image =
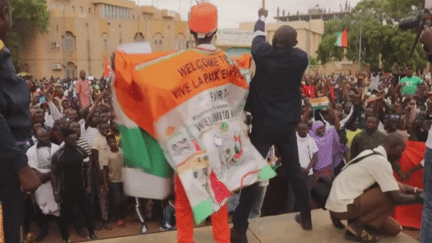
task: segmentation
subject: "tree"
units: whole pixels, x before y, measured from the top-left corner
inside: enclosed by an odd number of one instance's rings
[[[402,18],[410,16],[415,14],[411,7],[412,5],[417,6],[421,3],[421,0],[378,0],[376,1],[361,1],[354,9],[351,15],[340,19],[334,19],[325,23],[325,29],[322,40],[317,50],[318,58],[324,63],[333,59],[340,60],[343,52],[342,48],[333,46],[336,40],[335,33],[347,27],[348,33],[348,41],[349,45],[347,49],[346,56],[349,60],[358,61],[360,34],[360,29],[362,29],[362,46],[361,55],[363,64],[367,63],[370,64],[372,70],[379,70],[380,55],[384,71],[389,71],[395,62],[400,66],[408,66],[415,69],[423,69],[426,65],[426,53],[422,50],[421,45],[418,45],[411,58],[407,58],[412,45],[414,44],[416,34],[413,30],[401,31],[395,23]]]
[[[43,33],[47,31],[50,16],[46,0],[10,0],[12,11],[12,26],[6,37],[5,43],[11,51],[13,61],[15,66],[19,66],[20,62],[19,54],[26,46],[26,45],[37,32]]]

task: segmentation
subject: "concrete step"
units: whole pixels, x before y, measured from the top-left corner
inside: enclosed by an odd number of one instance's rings
[[[305,231],[301,229],[300,225],[295,222],[295,214],[287,214],[276,216],[263,217],[258,219],[251,220],[247,234],[249,243],[339,243],[351,242],[344,239],[344,231],[336,229],[331,222],[328,211],[320,210],[314,210],[312,213],[313,231]],[[98,243],[136,243],[140,242],[153,243],[173,243],[177,242],[177,231],[170,231],[168,232],[157,233],[135,236],[118,238],[96,241]],[[213,243],[212,227],[201,227],[195,229],[194,239],[196,243]],[[380,243],[418,243],[413,238],[403,233],[393,237],[380,236]]]

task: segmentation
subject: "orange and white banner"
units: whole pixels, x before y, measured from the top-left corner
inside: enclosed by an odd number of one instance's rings
[[[163,150],[166,158],[179,176],[194,212],[195,220],[199,223],[225,204],[232,191],[261,180],[269,179],[275,175],[264,159],[251,143],[243,128],[241,118],[248,91],[248,83],[237,64],[226,56],[222,50],[211,51],[199,49],[192,49],[177,53],[157,53],[147,54],[139,53],[140,48],[126,45],[119,48],[116,53],[116,77],[114,85],[118,102],[122,113],[156,139]]]

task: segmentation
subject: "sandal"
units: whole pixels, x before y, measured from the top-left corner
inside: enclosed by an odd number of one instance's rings
[[[369,233],[369,232],[365,230],[364,229],[360,235],[355,235],[351,232],[348,230],[346,230],[345,233],[345,239],[347,240],[359,242],[370,243],[374,243],[378,242],[379,238],[375,236]]]

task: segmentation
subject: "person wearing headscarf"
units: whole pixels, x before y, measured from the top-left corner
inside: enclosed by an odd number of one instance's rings
[[[335,164],[334,157],[342,150],[340,145],[339,136],[335,127],[331,127],[326,131],[325,126],[322,121],[315,121],[312,126],[310,131],[310,135],[315,141],[318,147],[318,158],[313,168],[314,174],[314,183],[321,177],[326,177],[332,179],[334,176],[334,168],[339,164]]]

